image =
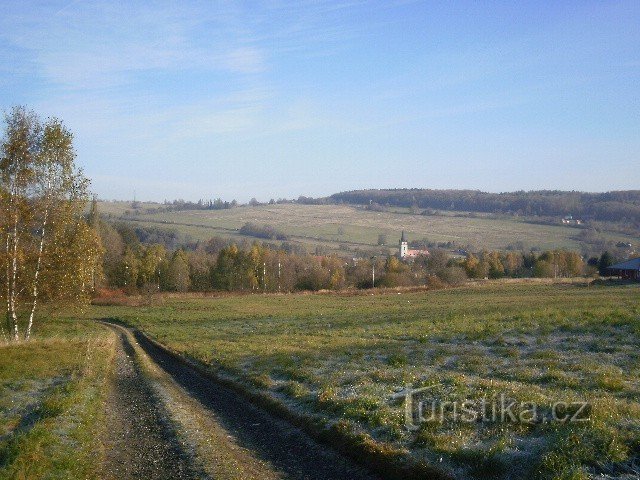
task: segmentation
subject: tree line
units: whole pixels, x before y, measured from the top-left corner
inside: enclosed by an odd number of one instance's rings
[[[472,190],[391,189],[372,190],[357,190],[338,193],[330,196],[327,200],[333,203],[341,203],[361,205],[373,205],[428,209],[510,214],[516,214],[524,216],[533,216],[554,217],[572,215],[577,218],[619,222],[632,222],[636,227],[640,226],[640,190],[614,191],[603,193],[590,193],[571,191],[523,191],[504,193],[490,193]]]
[[[17,107],[5,115],[0,148],[0,232],[2,236],[0,254],[0,299],[5,309],[5,321],[0,324],[0,334],[6,342],[30,338],[39,305],[44,302],[68,307],[86,304],[98,288],[117,288],[129,293],[165,291],[204,291],[287,292],[310,290],[459,284],[470,278],[532,277],[568,277],[601,273],[617,259],[607,252],[586,261],[576,252],[557,250],[543,252],[481,251],[451,258],[446,250],[437,248],[411,262],[405,262],[393,255],[350,258],[334,254],[311,254],[299,245],[283,241],[278,244],[242,241],[238,244],[215,237],[206,242],[194,242],[170,230],[136,227],[126,223],[110,223],[101,217],[95,198],[87,214],[89,181],[76,165],[72,134],[57,118],[43,119],[25,108]],[[271,227],[246,224],[239,233],[270,240],[285,240],[286,236]],[[634,201],[633,192],[625,192],[628,201]],[[386,238],[379,238],[379,244],[386,244]]]
[[[574,277],[584,275],[606,274],[606,268],[616,260],[607,251],[601,256],[585,260],[579,253],[566,250],[552,250],[540,252],[503,251],[481,251],[452,257],[446,249],[432,248],[428,256],[421,256],[411,262],[404,262],[394,255],[354,258],[333,254],[317,255],[306,252],[303,248],[291,248],[285,243],[278,245],[255,241],[238,243],[218,237],[172,250],[163,244],[144,244],[138,235],[139,229],[123,223],[115,225],[100,220],[98,228],[105,249],[102,287],[122,289],[129,293],[163,291],[201,291],[288,292],[380,287],[457,285],[469,279],[521,278],[526,277],[551,278]]]
[[[246,205],[253,206],[297,203],[306,205],[341,204],[362,205],[373,211],[381,211],[388,207],[397,207],[410,208],[413,213],[433,214],[439,210],[516,215],[528,217],[556,218],[569,216],[586,221],[600,221],[624,223],[636,230],[640,225],[640,190],[616,191],[597,193],[570,191],[523,191],[499,193],[491,193],[474,190],[391,189],[373,189],[341,192],[327,197],[316,198],[300,196],[296,199],[272,199],[264,204],[253,198]],[[215,200],[200,200],[196,202],[181,200],[165,201],[163,206],[144,209],[146,213],[187,210],[214,210],[234,208],[241,205],[235,200],[225,201],[219,198]],[[138,212],[141,203],[133,202],[133,213]]]
[[[316,199],[299,195],[298,199],[288,199],[284,198],[272,199],[265,203],[259,201],[253,196],[247,204],[240,204],[237,200],[225,201],[220,198],[205,200],[201,199],[196,202],[182,199],[168,200],[164,200],[161,206],[153,207],[143,206],[142,202],[137,201],[133,201],[131,206],[132,210],[127,210],[124,216],[134,215],[143,212],[148,214],[190,210],[218,210],[231,209],[240,206],[254,206],[284,204],[324,204],[329,203],[324,199]]]

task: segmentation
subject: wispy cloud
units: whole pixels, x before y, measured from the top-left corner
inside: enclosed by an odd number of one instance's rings
[[[263,53],[258,46],[246,45],[252,41],[248,33],[238,32],[230,22],[228,13],[195,6],[179,6],[175,4],[166,4],[160,7],[111,2],[73,2],[57,10],[32,12],[26,9],[16,11],[0,20],[4,40],[31,56],[42,76],[59,87],[90,89],[110,87],[134,82],[136,73],[148,71],[226,70],[236,73],[256,73],[266,70]],[[208,41],[204,42],[201,37],[206,33]]]
[[[255,47],[241,47],[230,51],[227,55],[227,60],[226,64],[229,69],[234,72],[245,73],[258,73],[264,71],[266,68],[264,55],[261,50]]]
[[[391,0],[383,2],[360,0],[260,0],[248,3],[220,0],[133,2],[119,0],[3,2],[0,18],[0,109],[16,103],[27,104],[42,114],[62,117],[76,135],[81,161],[97,182],[127,185],[145,176],[148,188],[179,190],[187,184],[163,184],[163,172],[146,178],[146,172],[163,171],[182,183],[182,163],[212,176],[223,169],[226,182],[276,182],[301,157],[316,166],[298,170],[288,182],[334,181],[336,167],[345,174],[344,155],[354,159],[348,183],[376,162],[379,171],[412,155],[421,161],[438,145],[443,156],[470,157],[459,139],[462,124],[488,145],[497,135],[488,119],[525,139],[548,130],[587,146],[595,135],[636,140],[637,122],[637,6],[632,2],[604,6],[559,4],[547,10],[494,5],[494,11],[472,6],[427,5],[419,0]],[[496,140],[491,154],[508,158],[506,135]],[[265,151],[279,156],[281,171],[266,165]],[[115,169],[119,176],[108,179],[109,169]],[[431,144],[422,141],[431,133]]]
[[[131,82],[133,74],[146,71],[179,70],[218,70],[241,74],[257,74],[269,70],[269,57],[288,51],[304,51],[312,55],[317,50],[329,50],[354,34],[355,28],[340,21],[340,14],[343,10],[361,7],[364,2],[267,2],[264,8],[241,8],[237,4],[202,2],[179,3],[165,2],[151,4],[104,1],[74,2],[33,6],[17,3],[0,17],[0,38],[32,58],[42,76],[59,86],[73,88],[103,88]]]
[[[86,2],[75,1],[31,8],[15,4],[0,21],[0,49],[4,43],[8,52],[20,52],[21,62],[2,62],[2,68],[14,75],[27,74],[41,78],[49,92],[48,98],[39,104],[54,110],[58,102],[74,118],[86,118],[89,125],[82,127],[100,132],[126,123],[131,115],[157,123],[159,119],[178,118],[180,125],[172,131],[215,133],[240,131],[260,124],[298,126],[312,124],[309,119],[296,121],[283,112],[294,111],[300,116],[299,94],[288,100],[290,92],[276,92],[270,80],[271,60],[294,50],[303,56],[325,54],[354,32],[338,20],[342,11],[363,6],[361,1],[337,2],[266,2],[263,8],[244,8],[232,3],[191,2],[185,5],[168,2],[151,5],[108,1]],[[227,74],[224,84],[216,84],[215,94],[193,93],[199,97],[186,100],[181,109],[172,107],[167,91],[157,92],[145,87],[149,75],[209,76],[213,82]],[[265,112],[275,109],[284,120],[280,122],[264,118]]]

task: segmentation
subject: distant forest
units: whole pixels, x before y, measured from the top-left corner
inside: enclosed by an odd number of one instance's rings
[[[301,196],[296,199],[270,199],[267,204],[339,204],[362,205],[374,210],[390,207],[403,207],[423,210],[424,215],[438,210],[516,215],[527,217],[563,217],[568,216],[585,221],[604,221],[625,224],[626,229],[640,229],[640,190],[613,191],[602,193],[593,193],[550,190],[491,193],[474,190],[393,189],[369,189],[348,191],[317,198]],[[170,211],[195,210],[214,210],[234,208],[241,205],[235,200],[230,202],[217,199],[213,200],[193,202],[181,200],[167,201],[155,208],[145,208],[144,213],[156,213]],[[264,205],[253,197],[248,206]],[[134,213],[138,213],[137,208],[138,201],[133,204]],[[270,234],[263,238],[275,238]],[[126,212],[125,217],[132,213]]]
[[[362,205],[374,205],[459,211],[513,214],[525,216],[542,216],[547,217],[571,215],[578,219],[620,222],[627,222],[635,226],[640,226],[640,190],[616,191],[601,193],[592,193],[560,191],[524,191],[505,193],[490,193],[472,190],[390,189],[379,190],[358,190],[336,193],[325,199],[331,203],[340,203]]]

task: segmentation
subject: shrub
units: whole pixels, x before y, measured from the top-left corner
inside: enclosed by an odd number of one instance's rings
[[[437,274],[437,277],[443,281],[451,285],[459,285],[463,283],[467,280],[467,276],[466,272],[463,268],[456,266],[451,266],[440,270]]]

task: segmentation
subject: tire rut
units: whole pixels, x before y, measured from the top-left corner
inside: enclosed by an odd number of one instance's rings
[[[136,339],[147,354],[185,390],[216,417],[218,423],[234,437],[237,443],[272,465],[280,472],[280,477],[286,479],[310,480],[345,479],[354,480],[373,480],[377,478],[335,451],[319,444],[299,429],[259,408],[237,393],[205,376],[181,362],[177,361],[164,351],[148,341],[141,335],[137,334]]]
[[[166,411],[155,394],[136,359],[136,353],[125,334],[114,329],[119,339],[115,360],[115,371],[106,405],[106,424],[108,429],[105,440],[106,456],[102,478],[115,480],[154,479],[172,479],[183,480],[201,477],[192,466],[191,459],[180,444]]]

